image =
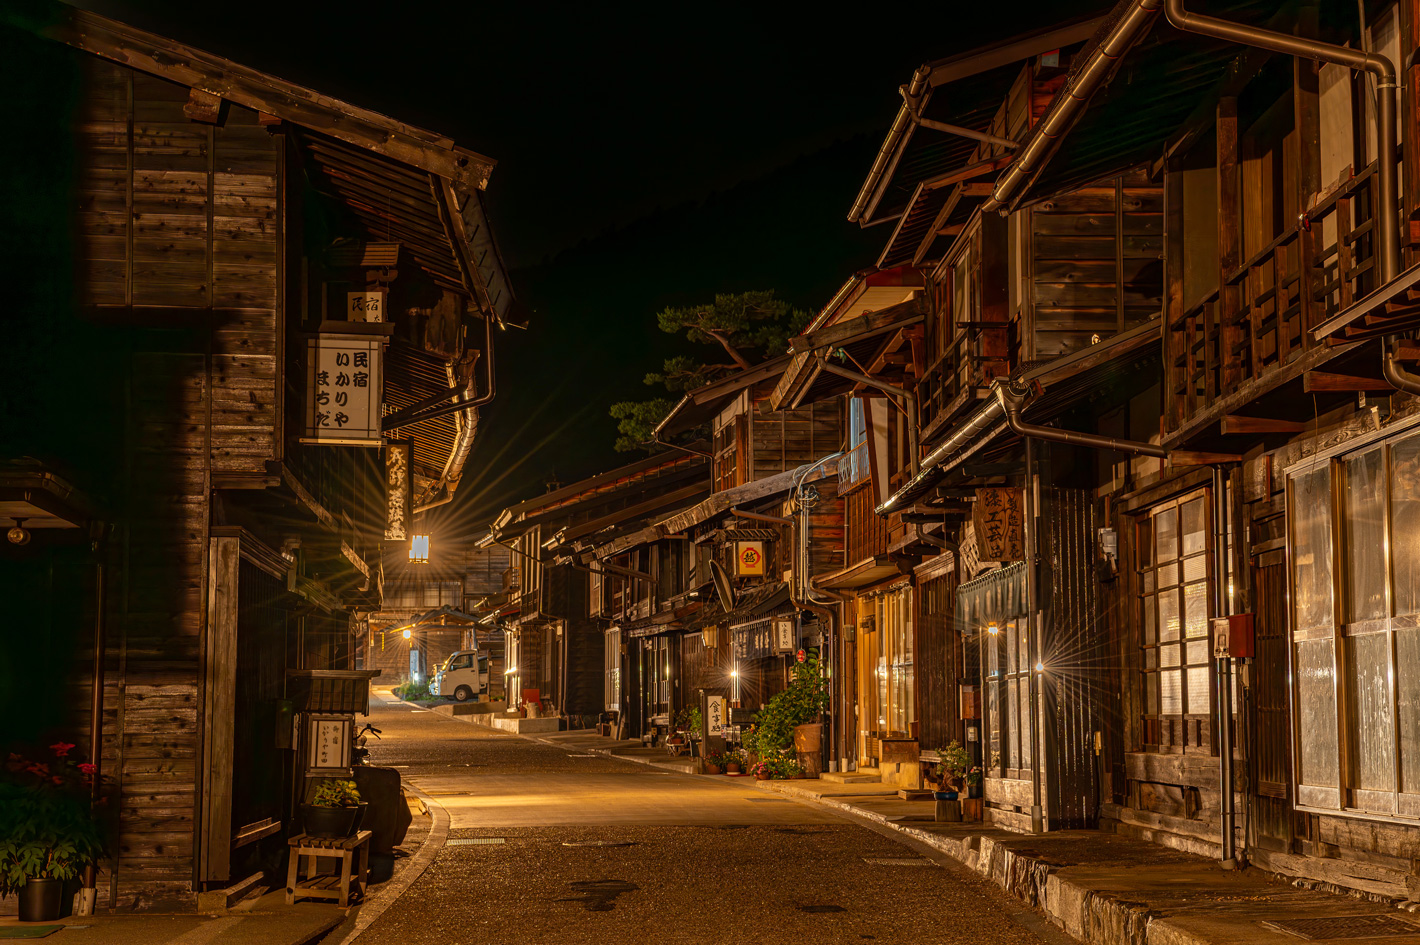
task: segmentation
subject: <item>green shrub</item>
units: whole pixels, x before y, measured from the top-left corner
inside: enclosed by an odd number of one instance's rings
[[[763,755],[791,748],[794,727],[818,721],[828,704],[827,686],[821,672],[820,663],[816,654],[795,665],[793,679],[788,688],[773,696],[756,715],[756,726],[753,731],[755,747],[751,748],[749,740],[744,741],[746,748]]]
[[[405,701],[417,701],[430,699],[431,695],[427,680],[416,681],[409,680],[393,688],[392,692],[399,698]]]
[[[313,807],[330,808],[341,808],[358,806],[362,800],[354,780],[323,779],[317,783],[310,802]]]

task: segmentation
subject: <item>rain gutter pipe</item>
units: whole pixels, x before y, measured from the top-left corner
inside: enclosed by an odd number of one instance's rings
[[[915,477],[920,470],[919,448],[917,422],[918,416],[915,396],[904,388],[898,387],[872,377],[834,364],[825,357],[822,363],[823,370],[887,393],[901,397],[907,406],[903,409],[908,419],[909,453],[911,474]]]
[[[949,134],[976,140],[981,142],[1011,149],[1019,148],[1019,143],[1014,140],[960,126],[921,117],[912,103],[907,86],[900,86],[899,90],[909,117],[915,125]]]
[[[1375,76],[1377,91],[1377,177],[1379,284],[1383,286],[1396,278],[1401,270],[1401,239],[1398,215],[1399,207],[1396,94],[1398,87],[1395,67],[1388,58],[1378,54],[1262,29],[1189,12],[1183,8],[1183,0],[1165,0],[1168,21],[1177,29],[1283,54],[1338,65]],[[1385,338],[1382,368],[1384,379],[1398,390],[1420,397],[1420,377],[1402,368],[1397,356],[1400,336],[1393,333]]]
[[[94,662],[92,676],[89,763],[92,767],[90,775],[90,803],[95,805],[101,800],[102,780],[102,735],[106,656],[106,600],[104,556],[105,550],[105,526],[98,523],[92,547],[95,557],[95,611],[93,633]],[[97,865],[91,861],[82,869],[81,886],[76,913],[81,916],[95,915],[97,899]]]
[[[406,411],[397,413],[385,418],[381,428],[387,432],[397,428],[482,406],[492,401],[496,393],[495,350],[492,338],[492,317],[484,316],[485,329],[486,383],[485,393],[476,397],[413,413]],[[459,396],[460,392],[450,391],[447,396]]]
[[[790,600],[794,605],[815,613],[824,624],[827,632],[820,635],[829,642],[821,651],[827,650],[829,656],[828,671],[832,679],[838,641],[837,624],[833,610],[825,602],[815,601],[810,598],[811,588],[809,545],[809,532],[811,524],[804,501],[803,484],[814,470],[845,455],[840,451],[798,468],[793,479],[794,483],[795,513],[793,521],[796,556],[794,579],[790,583]],[[838,756],[835,740],[837,733],[834,693],[835,680],[828,688],[830,703],[827,713],[829,729],[828,736],[822,743],[832,747],[829,771],[835,767],[834,757]],[[841,604],[843,600],[840,596],[836,601]]]
[[[911,123],[911,113],[905,103],[899,110],[884,142],[876,155],[867,180],[856,198],[848,216],[849,221],[862,223],[861,218],[882,182],[883,175],[887,173],[897,147]],[[931,66],[924,65],[917,69],[907,89],[907,98],[915,98],[923,92],[931,73]]]
[[[1138,0],[1119,20],[1112,31],[1090,51],[1084,65],[1063,90],[1057,104],[1049,109],[1029,139],[1019,150],[1014,161],[1004,170],[990,198],[983,206],[983,211],[997,210],[1008,206],[1014,192],[1042,167],[1060,138],[1064,136],[1084,110],[1090,97],[1106,81],[1122,56],[1147,33],[1165,0]]]

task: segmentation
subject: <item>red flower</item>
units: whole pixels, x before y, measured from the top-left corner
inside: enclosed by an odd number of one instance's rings
[[[50,779],[53,784],[58,785],[64,785],[64,778],[57,776],[52,776]]]
[[[97,769],[96,765],[89,763],[82,763],[78,765],[80,771],[87,775],[92,775]]]
[[[50,773],[48,765],[43,763],[31,763],[26,770],[31,773],[47,777]]]
[[[77,747],[73,744],[60,742],[49,746],[57,757],[66,757],[71,749]]]

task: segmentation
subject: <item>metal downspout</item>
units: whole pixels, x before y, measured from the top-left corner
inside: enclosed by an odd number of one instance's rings
[[[93,548],[97,559],[95,563],[95,613],[93,633],[94,662],[92,676],[89,763],[91,767],[90,803],[95,805],[101,798],[102,766],[102,733],[106,656],[106,599],[103,532],[100,524],[99,537],[95,538]],[[76,914],[82,916],[95,915],[97,899],[97,865],[89,862],[82,871],[80,892]]]
[[[1214,656],[1215,675],[1218,681],[1216,703],[1218,725],[1217,738],[1220,761],[1219,783],[1220,787],[1221,861],[1224,868],[1231,869],[1237,865],[1235,849],[1235,811],[1232,716],[1233,691],[1231,658]],[[1212,565],[1215,573],[1213,585],[1214,614],[1227,617],[1231,608],[1225,584],[1227,577],[1227,535],[1228,505],[1226,497],[1226,479],[1222,466],[1214,466],[1212,471],[1214,548]]]
[[[485,316],[485,350],[487,361],[486,372],[487,386],[484,394],[430,410],[403,422],[408,425],[427,419],[473,409],[492,401],[496,393],[496,378],[491,318]],[[451,502],[476,436],[477,424],[469,421],[462,429],[449,466],[449,470],[445,475],[445,495],[440,499],[414,508],[410,515],[419,514]]]
[[[830,703],[827,709],[829,732],[824,744],[832,746],[836,757],[837,750],[835,739],[837,735],[835,687],[843,674],[834,672],[837,662],[838,622],[831,607],[822,602],[813,601],[810,597],[811,587],[809,536],[811,525],[803,499],[803,483],[813,470],[844,455],[839,451],[800,468],[796,475],[793,489],[796,508],[793,522],[796,557],[790,588],[791,603],[818,615],[825,629],[822,635],[828,644],[820,648],[821,658],[825,650],[829,655],[828,670],[833,681],[828,687]],[[830,757],[830,771],[833,767],[834,757]]]
[[[1168,451],[1159,445],[1043,426],[1027,423],[1020,416],[1026,398],[1024,393],[998,383],[993,388],[1010,430],[1028,439],[1038,439],[1103,450],[1112,450],[1129,454],[1164,458],[1168,457]]]
[[[917,405],[915,396],[907,390],[872,377],[834,364],[825,357],[822,362],[822,369],[881,391],[901,397],[906,405],[904,409],[908,422],[910,471],[914,477],[920,472],[920,455]]]
[[[1248,26],[1212,17],[1191,13],[1184,9],[1183,0],[1165,0],[1167,20],[1177,29],[1288,55],[1334,64],[1375,75],[1377,91],[1377,177],[1379,285],[1389,283],[1399,275],[1402,266],[1399,208],[1396,93],[1398,88],[1395,66],[1386,57],[1373,53]],[[1420,396],[1420,377],[1402,368],[1396,354],[1400,335],[1385,336],[1382,369],[1384,379],[1397,390]]]
[[[1108,76],[1118,61],[1148,29],[1162,6],[1163,0],[1140,0],[1121,17],[1112,32],[1091,51],[1083,68],[1064,89],[1059,107],[1049,109],[1032,135],[1000,177],[991,197],[983,206],[983,212],[1000,209],[1008,205],[1015,190],[1037,172],[1057,140],[1066,133],[1092,94]]]
[[[1031,708],[1030,719],[1032,803],[1031,816],[1032,833],[1039,834],[1044,832],[1044,815],[1042,801],[1040,725],[1040,689],[1041,673],[1037,670],[1040,660],[1042,617],[1039,606],[1038,587],[1039,557],[1039,478],[1036,472],[1035,439],[1027,437],[1025,441],[1025,531],[1027,571],[1026,586],[1028,623],[1027,632],[1029,704]]]
[[[909,117],[913,124],[933,130],[1015,150],[1020,146],[1017,141],[968,128],[932,119],[923,118],[913,106],[907,87],[902,85],[899,90]]]

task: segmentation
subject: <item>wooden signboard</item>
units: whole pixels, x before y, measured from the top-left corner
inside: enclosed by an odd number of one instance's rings
[[[364,291],[347,293],[346,312],[346,320],[358,322],[385,322],[385,310],[386,292],[382,289],[369,289]]]
[[[773,626],[773,645],[775,653],[785,653],[794,651],[796,647],[794,628],[794,618],[789,616],[775,618]]]
[[[973,512],[973,528],[981,560],[999,562],[1024,560],[1023,489],[1008,487],[977,488]]]
[[[706,711],[705,716],[707,736],[723,736],[727,727],[727,704],[724,696],[714,695],[706,696]]]
[[[391,441],[387,447],[385,457],[387,496],[387,514],[385,539],[391,541],[408,541],[412,535],[412,481],[411,470],[412,444],[408,441]],[[594,574],[594,580],[600,575]]]
[[[322,334],[309,339],[307,357],[307,400],[303,443],[369,446],[384,446],[381,429],[382,409],[382,387],[381,362],[384,339],[377,336]]]

